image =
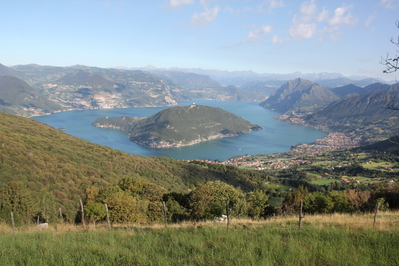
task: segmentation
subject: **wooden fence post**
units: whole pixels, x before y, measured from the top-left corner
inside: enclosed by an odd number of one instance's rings
[[[380,203],[378,203],[376,209],[374,217],[374,220],[373,227],[375,227],[378,213],[380,205]]]
[[[62,211],[61,207],[59,207],[59,215],[62,222],[63,222],[63,218]]]
[[[81,198],[80,200],[81,210],[81,214],[82,218],[81,216],[83,228],[85,228],[84,212],[84,208]]]
[[[302,223],[302,219],[304,218],[303,215],[302,211],[303,207],[303,200],[301,200],[300,203],[299,218],[299,229],[301,229]]]
[[[15,224],[13,212],[11,212],[10,216],[11,214],[11,219],[13,230],[15,230]]]
[[[162,202],[163,206],[164,219],[165,227],[167,227],[167,210],[165,201]]]
[[[108,207],[106,203],[105,205],[106,213],[107,221],[109,229],[111,229],[111,225],[110,221]]]
[[[230,225],[230,221],[229,208],[229,202],[227,199],[226,204],[226,209],[227,223],[227,227],[228,229]]]

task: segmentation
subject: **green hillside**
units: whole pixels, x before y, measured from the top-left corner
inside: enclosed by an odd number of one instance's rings
[[[0,111],[15,114],[26,116],[45,114],[50,112],[59,111],[63,109],[63,107],[57,103],[51,101],[46,98],[41,94],[35,90],[25,82],[15,77],[11,76],[0,76]]]
[[[230,166],[192,162],[192,163],[160,157],[144,157],[130,155],[120,151],[88,142],[75,137],[33,120],[0,112],[0,147],[1,151],[0,172],[0,184],[21,188],[25,194],[35,198],[45,195],[62,208],[64,213],[69,220],[73,220],[78,208],[79,198],[85,198],[85,191],[93,187],[97,188],[116,185],[123,177],[141,177],[170,191],[186,191],[197,184],[215,180],[221,180],[234,186],[240,187],[245,191],[252,190],[269,177],[264,174],[258,173],[248,170],[243,170]],[[2,197],[9,193],[0,189],[0,216],[2,208]]]
[[[192,104],[193,105],[168,108],[150,117],[142,119],[122,117],[120,118],[100,118],[93,123],[93,126],[118,128],[129,132],[129,139],[141,145],[151,147],[162,147],[192,145],[199,142],[222,137],[230,137],[240,135],[258,129],[262,128],[231,113],[219,108]]]
[[[331,104],[326,108],[311,115],[305,118],[308,125],[324,129],[329,131],[342,132],[358,137],[363,137],[364,140],[387,138],[397,134],[399,130],[399,123],[398,111],[383,108],[387,95],[390,95],[391,99],[398,99],[399,95],[399,85],[393,85],[387,90],[378,90],[366,94],[343,98]]]

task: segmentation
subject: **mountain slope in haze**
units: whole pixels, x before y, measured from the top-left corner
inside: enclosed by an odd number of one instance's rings
[[[165,106],[176,105],[179,101],[184,99],[185,91],[174,84],[165,83],[163,80],[148,73],[140,71],[112,71],[104,70],[96,72],[88,70],[79,70],[75,72],[70,73],[51,83],[44,84],[43,93],[52,99],[67,103],[76,109],[109,108],[151,107],[152,106]]]
[[[25,82],[15,77],[11,76],[0,76],[0,111],[8,113],[21,115],[26,116],[41,115],[46,114],[64,109],[61,105],[49,100],[41,94],[35,90]]]
[[[191,91],[203,88],[214,88],[216,89],[224,87],[208,76],[191,73],[180,72],[174,71],[155,71],[157,72],[152,72],[154,75],[171,80],[173,82],[186,89]]]
[[[395,135],[399,132],[399,115],[398,111],[388,109],[384,108],[385,100],[388,94],[393,99],[399,99],[399,85],[397,84],[385,90],[377,90],[366,94],[343,98],[329,105],[329,106],[306,117],[305,120],[308,125],[329,131],[343,132],[355,136],[362,136],[364,140],[368,140],[386,138]]]
[[[141,119],[124,117],[120,118],[101,118],[96,120],[92,125],[99,127],[109,127],[121,129],[129,132],[129,139],[143,146],[154,148],[175,147],[192,145],[201,142],[217,138],[237,136],[261,128],[260,126],[253,124],[231,113],[219,108],[193,104],[189,106],[182,106],[169,108],[159,112],[153,116]]]
[[[266,100],[260,104],[263,108],[276,110],[284,113],[290,111],[301,112],[303,113],[316,110],[328,105],[330,103],[339,99],[339,97],[330,90],[308,80],[298,78],[298,79],[291,80],[285,83]]]
[[[199,183],[203,183],[211,180],[220,180],[229,184],[240,187],[245,191],[250,191],[263,182],[267,176],[263,174],[230,166],[222,166],[215,164],[197,164],[161,157],[143,157],[129,154],[77,138],[34,120],[0,112],[0,185],[16,181],[21,183],[35,197],[44,192],[50,193],[56,202],[58,207],[62,207],[63,213],[73,222],[78,207],[79,199],[84,199],[86,189],[93,187],[102,187],[116,185],[123,177],[139,176],[170,191],[186,191]]]
[[[156,75],[163,78],[170,79],[173,83],[177,84],[186,90],[190,91],[193,95],[193,99],[219,100],[228,101],[262,101],[266,98],[263,94],[255,92],[249,92],[232,85],[228,86],[223,86],[208,76],[199,74],[179,72],[175,71],[158,71],[152,72]]]
[[[249,91],[263,94],[267,96],[269,96],[280,87],[285,82],[276,80],[277,81],[271,80],[267,80],[269,81],[255,81],[248,83],[247,83],[239,87],[245,91]]]
[[[361,95],[364,94],[369,93],[376,90],[381,90],[386,89],[390,87],[390,85],[386,84],[378,83],[374,83],[364,87],[357,86],[353,84],[346,85],[341,87],[337,87],[330,90],[334,92],[334,93],[341,97],[345,97],[346,95],[353,94],[357,94]]]
[[[5,76],[11,76],[19,78],[21,77],[21,74],[11,68],[5,66],[1,64],[0,65],[0,75]]]
[[[347,85],[352,84],[359,87],[364,87],[369,85],[372,84],[381,82],[382,81],[374,78],[350,79],[352,78],[338,77],[340,78],[330,79],[319,79],[313,80],[317,83],[325,87],[333,88],[346,86]]]
[[[331,89],[335,94],[342,98],[343,97],[350,94],[363,94],[367,92],[368,91],[363,90],[363,88],[355,85],[353,84],[349,84],[341,87],[338,87]]]

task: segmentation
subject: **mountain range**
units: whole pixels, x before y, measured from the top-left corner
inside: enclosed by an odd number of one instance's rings
[[[393,99],[395,104],[395,99],[399,99],[399,84],[391,85],[379,83],[375,83],[362,88],[353,84],[331,89],[310,81],[301,79],[295,79],[285,83],[266,100],[260,104],[263,108],[274,109],[284,114],[276,117],[282,121],[310,126],[316,128],[330,132],[340,132],[348,134],[351,138],[359,138],[365,143],[391,137],[399,132],[399,123],[397,111],[386,108],[387,103],[386,98]]]
[[[317,110],[340,98],[330,90],[316,83],[306,80],[298,78],[298,79],[291,80],[285,83],[266,100],[259,104],[261,106],[268,109],[273,109],[284,113],[288,111],[302,112],[303,113]]]
[[[354,95],[350,97],[346,97],[334,102],[325,108],[306,117],[304,119],[308,125],[315,127],[326,129],[329,131],[344,132],[354,137],[358,136],[369,142],[376,139],[388,138],[399,133],[399,122],[398,111],[385,108],[387,94],[388,96],[399,100],[399,83],[386,89],[383,85],[381,90],[376,90],[360,95]]]
[[[387,93],[395,93],[391,85],[384,84],[375,79],[354,77],[357,79],[346,78],[337,73],[324,73],[304,75],[298,72],[291,75],[257,74],[251,71],[233,72],[193,69],[159,69],[151,67],[144,69],[108,69],[78,65],[69,67],[42,66],[33,64],[8,67],[0,64],[0,99],[0,111],[27,116],[38,115],[65,110],[78,109],[138,107],[155,106],[172,106],[184,101],[200,99],[238,101],[259,101],[263,107],[283,113],[279,118],[284,121],[304,124],[324,129],[328,131],[338,130],[360,134],[367,139],[374,139],[395,132],[395,127],[391,122],[395,120],[396,112],[380,111],[379,106],[368,105],[366,98],[373,102]],[[234,85],[222,85],[221,79],[230,80],[243,78]],[[351,108],[356,103],[357,109],[368,115],[369,119],[362,119],[360,114]],[[284,78],[295,76],[309,76],[316,82],[298,77],[284,82]],[[363,126],[366,122],[377,125],[375,129]],[[242,87],[236,87],[239,82]],[[381,91],[378,95],[373,93]],[[365,130],[359,131],[359,127]],[[241,82],[245,80],[249,83]]]

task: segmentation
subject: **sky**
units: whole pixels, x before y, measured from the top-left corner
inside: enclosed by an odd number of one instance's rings
[[[383,74],[384,67],[380,62],[382,57],[395,56],[399,47],[391,43],[391,38],[397,41],[399,29],[395,24],[399,18],[399,0],[311,0],[307,1],[287,0],[113,0],[104,1],[100,0],[0,0],[0,63],[7,66],[30,64],[61,66],[83,65],[107,68],[121,66],[130,68],[143,67],[151,65],[160,68],[196,68],[235,71],[253,71],[257,73],[271,73],[284,74],[296,72],[307,73],[318,73],[323,72],[340,73],[346,76],[366,76],[390,80],[399,79],[399,73]]]

